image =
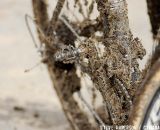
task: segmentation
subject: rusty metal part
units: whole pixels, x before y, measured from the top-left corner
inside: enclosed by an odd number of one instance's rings
[[[53,83],[54,89],[56,90],[57,96],[58,96],[62,106],[62,108],[73,130],[95,130],[96,128],[89,122],[88,118],[84,112],[82,111],[73,97],[73,93],[80,90],[80,80],[77,75],[76,73],[76,69],[74,64],[67,64],[67,65],[60,62],[54,62],[53,59],[53,53],[49,52],[48,48],[46,48],[45,52],[47,55],[48,56],[46,64],[50,75],[50,77]],[[44,1],[36,0],[32,0],[34,16],[36,17],[36,23],[44,32],[47,26],[48,27],[47,6]],[[49,33],[49,34],[53,32],[52,27]],[[58,41],[56,42],[60,42],[61,38],[57,38]],[[52,41],[49,42],[55,42],[53,37]],[[41,40],[39,41],[44,42],[41,38],[39,39]],[[53,21],[53,23],[55,19],[54,17]],[[39,35],[40,36],[40,32]]]

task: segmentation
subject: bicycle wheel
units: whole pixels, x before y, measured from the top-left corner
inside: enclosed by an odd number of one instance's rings
[[[134,128],[134,129],[138,130],[138,129],[143,130],[147,129],[149,130],[151,129],[156,130],[160,130],[160,58],[156,63],[151,70],[149,74],[145,80],[143,85],[142,86],[140,91],[138,92],[136,101],[135,102],[131,116],[131,124]]]

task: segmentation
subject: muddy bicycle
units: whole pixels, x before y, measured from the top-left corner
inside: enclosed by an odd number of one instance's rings
[[[47,1],[43,0],[32,0],[34,16],[34,20],[36,24],[38,35],[39,33],[40,46],[44,46],[41,52],[43,63],[47,64],[48,70],[55,89],[60,100],[64,113],[71,125],[72,129],[77,130],[94,130],[99,129],[99,126],[113,126],[113,130],[118,126],[124,126],[131,125],[135,129],[147,129],[147,126],[160,127],[160,73],[159,46],[160,44],[157,45],[153,58],[151,58],[148,66],[144,70],[140,70],[138,60],[143,58],[146,52],[138,38],[134,38],[129,26],[129,22],[127,14],[127,4],[126,0],[73,0],[72,2],[68,0],[58,0],[58,1],[51,17],[49,18]],[[87,103],[81,92],[82,86],[80,73],[78,76],[77,71],[87,74],[93,84],[92,89],[99,92],[102,98],[102,106],[100,111]],[[153,29],[154,38],[158,39],[159,20],[157,20],[160,15],[158,8],[160,5],[156,0],[152,1],[148,0],[148,6]],[[78,97],[88,109],[94,119],[94,121],[90,119],[89,115],[83,111],[75,97]]]

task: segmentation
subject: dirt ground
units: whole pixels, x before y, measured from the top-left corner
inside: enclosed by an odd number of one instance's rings
[[[31,0],[7,0],[3,1],[1,0],[0,3],[0,67],[0,130],[64,130],[69,128],[56,95],[53,89],[46,69],[44,65],[40,65],[29,73],[24,73],[24,70],[29,68],[33,66],[39,62],[40,58],[33,44],[30,36],[27,30],[24,19],[24,15],[27,13],[32,15]],[[130,24],[135,36],[139,36],[148,52],[152,49],[152,43],[150,29],[150,24],[147,16],[145,0],[128,0],[129,8],[129,12]],[[147,55],[145,59],[147,59]],[[141,63],[144,64],[144,62]]]

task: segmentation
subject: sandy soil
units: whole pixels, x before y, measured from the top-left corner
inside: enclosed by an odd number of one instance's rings
[[[24,70],[29,68],[33,66],[40,61],[37,51],[32,43],[31,37],[29,36],[24,20],[24,15],[27,13],[32,15],[31,8],[31,1],[27,0],[1,0],[0,3],[0,60],[0,123],[0,130],[63,130],[69,128],[69,127],[60,106],[59,102],[55,93],[44,65],[41,65],[32,71],[28,73],[24,73]],[[144,45],[148,52],[152,47],[151,43],[152,43],[150,31],[150,25],[147,17],[145,0],[128,0],[129,4],[129,12],[130,24],[135,36],[139,36],[144,44]]]

